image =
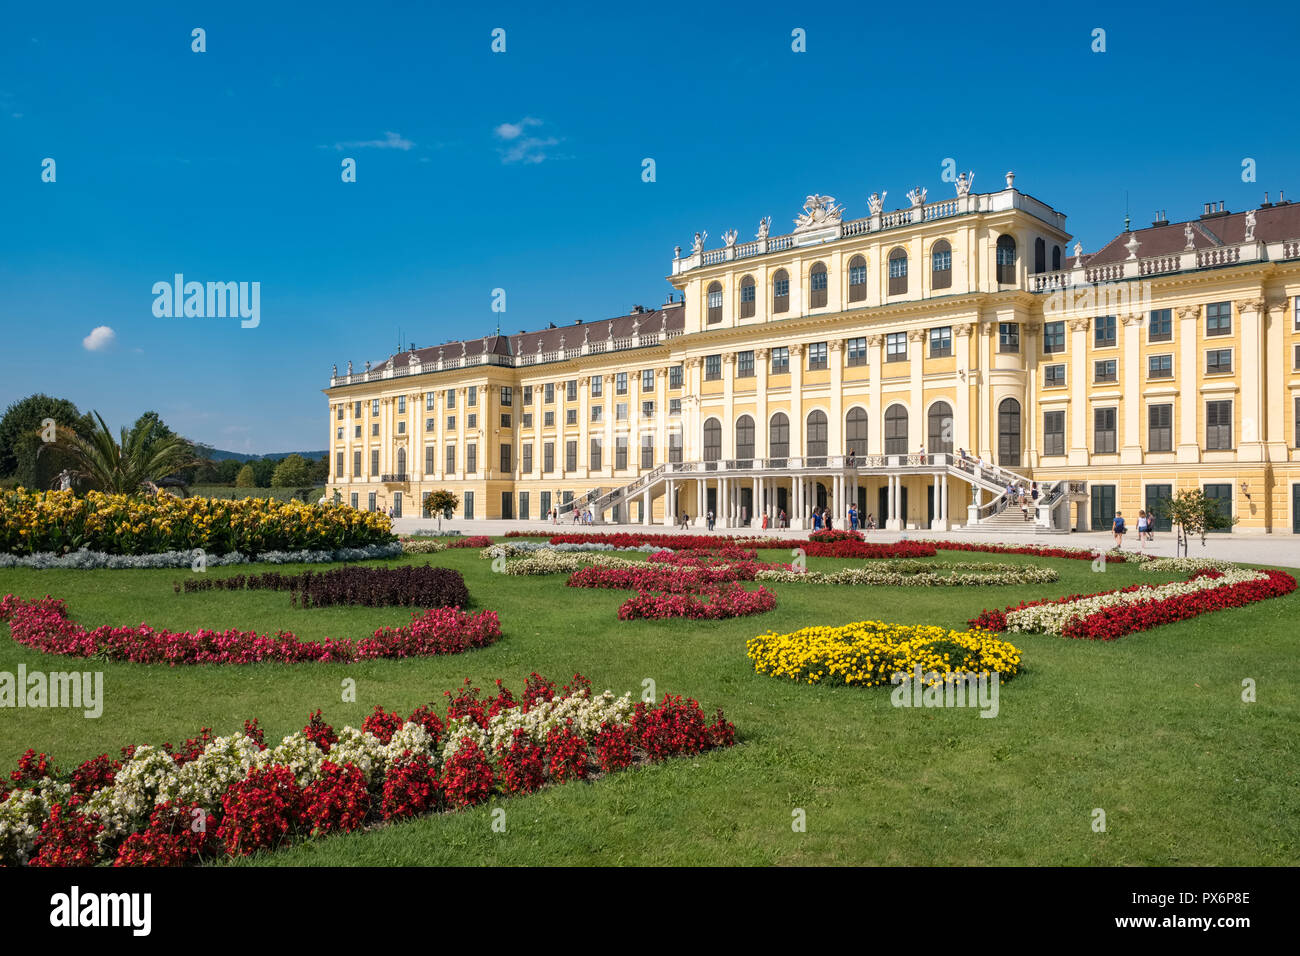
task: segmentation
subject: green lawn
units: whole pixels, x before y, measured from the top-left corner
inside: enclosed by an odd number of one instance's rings
[[[600,689],[640,692],[643,680],[725,710],[741,738],[735,748],[365,833],[312,842],[251,861],[264,864],[1296,864],[1300,810],[1294,743],[1300,711],[1300,656],[1296,652],[1297,594],[1101,644],[1043,636],[1011,636],[1024,653],[1023,675],[1002,686],[999,717],[981,720],[974,710],[894,709],[887,689],[811,688],[756,675],[744,654],[745,640],[759,632],[872,618],[958,627],[984,607],[1161,579],[1112,562],[1101,576],[1085,561],[1053,560],[1059,583],[1024,587],[933,589],[777,585],[778,609],[758,617],[719,622],[618,622],[614,612],[627,593],[568,589],[562,577],[499,576],[472,549],[404,558],[461,569],[477,605],[498,611],[505,637],[491,648],[456,656],[350,665],[163,667],[103,664],[107,703],[99,721],[57,709],[0,711],[0,764],[9,769],[27,746],[50,752],[62,768],[128,743],[178,741],[206,725],[227,734],[257,716],[271,739],[298,729],[317,706],[331,724],[357,724],[377,704],[407,711],[470,678],[485,688],[498,676],[517,691],[530,670],[561,680],[581,671]],[[171,585],[190,571],[50,571],[0,570],[0,593],[61,596],[80,623],[290,630],[304,638],[359,637],[410,617],[403,609],[293,609],[286,593],[214,592],[177,596]],[[14,644],[0,624],[0,670],[83,668],[86,663],[34,653]],[[940,552],[940,560],[1015,562],[1015,557]],[[357,680],[358,703],[339,702],[344,678]],[[1242,679],[1258,682],[1258,703],[1241,702]],[[1106,833],[1092,832],[1093,808],[1107,811]],[[491,811],[506,808],[506,833],[493,832]],[[806,810],[807,832],[791,831],[795,808]],[[811,559],[811,569],[832,569],[852,562]]]

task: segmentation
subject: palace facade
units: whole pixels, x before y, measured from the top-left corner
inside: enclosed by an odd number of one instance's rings
[[[703,233],[672,261],[668,302],[614,318],[407,350],[363,371],[332,375],[328,389],[331,473],[329,494],[355,507],[417,515],[430,492],[447,488],[460,498],[458,517],[540,519],[551,510],[591,509],[599,521],[672,524],[683,513],[696,525],[712,510],[723,527],[754,526],[785,512],[797,528],[820,506],[842,518],[851,502],[885,528],[1003,527],[1024,517],[1000,511],[1008,482],[1038,483],[1041,494],[1031,525],[1039,530],[1108,529],[1117,509],[1130,518],[1180,489],[1201,487],[1237,520],[1232,533],[1300,532],[1300,207],[1281,201],[1236,214],[1207,203],[1198,218],[1125,231],[1093,254],[1071,245],[1063,214],[1016,188],[1010,173],[1004,189],[977,194],[964,174],[954,195],[933,201],[918,187],[903,208],[886,212],[883,196],[871,195],[865,216],[851,220],[831,197],[809,196],[789,233],[772,235],[767,218],[747,243],[730,230],[713,249]]]

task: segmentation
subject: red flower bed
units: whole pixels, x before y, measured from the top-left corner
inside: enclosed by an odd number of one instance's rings
[[[618,619],[623,620],[677,618],[700,619],[722,619],[764,613],[776,607],[775,594],[762,587],[750,592],[736,583],[724,586],[709,586],[690,593],[664,594],[641,593],[625,602],[618,610]]]
[[[940,550],[977,552],[999,554],[1019,554],[1043,557],[1093,561],[1100,556],[1100,552],[1032,545],[1016,546],[970,542],[934,541],[933,545]],[[1106,561],[1114,563],[1128,563],[1123,555],[1106,552]]]
[[[806,541],[794,541],[784,543],[791,548],[802,548],[807,556],[814,557],[880,559],[904,559],[932,557],[937,553],[935,544],[927,541],[901,541],[893,543],[869,543],[853,538],[842,538],[835,540],[819,540],[814,537]],[[847,532],[829,532],[833,534],[847,534]]]
[[[489,536],[483,535],[473,535],[457,538],[447,544],[447,548],[473,548],[477,549],[490,546],[492,542]]]
[[[391,568],[351,566],[322,572],[309,571],[292,575],[270,572],[262,574],[221,577],[202,576],[174,583],[176,593],[216,590],[251,590],[266,589],[290,592],[293,605],[305,608],[350,605],[371,607],[406,606],[427,608],[438,607],[463,607],[469,604],[469,594],[461,574],[453,569],[426,565]]]
[[[1076,639],[1111,640],[1125,635],[1227,608],[1238,607],[1291,593],[1298,586],[1295,577],[1278,570],[1263,570],[1268,580],[1248,581],[1222,587],[1156,600],[1107,608],[1089,616],[1067,623],[1062,636]]]
[[[31,602],[10,594],[0,600],[0,620],[8,621],[14,641],[45,653],[148,664],[243,664],[270,661],[285,663],[314,662],[350,662],[381,658],[400,658],[455,653],[492,644],[502,636],[496,612],[465,613],[453,608],[434,608],[413,616],[410,625],[378,628],[372,637],[358,640],[328,638],[321,642],[305,642],[286,631],[263,635],[235,630],[186,632],[157,631],[144,624],[134,627],[102,626],[89,631],[69,618],[63,601],[47,597]]]
[[[802,548],[809,556],[844,558],[908,558],[931,557],[937,553],[935,543],[927,541],[902,541],[894,543],[869,543],[864,541],[859,533],[832,530],[813,533],[809,539],[792,539],[715,535],[706,536],[627,532],[604,534],[556,534],[549,539],[551,544],[572,543],[603,543],[618,547],[639,547],[645,545],[680,552],[716,554],[720,557],[729,558],[731,549],[750,551],[757,549],[773,550]]]
[[[637,704],[625,723],[605,724],[584,736],[571,722],[551,729],[540,746],[522,729],[515,731],[510,742],[489,753],[467,737],[440,768],[436,751],[407,752],[385,769],[381,763],[370,781],[358,766],[324,760],[302,786],[287,765],[254,766],[222,792],[213,808],[171,800],[128,812],[125,838],[107,832],[98,817],[83,810],[91,793],[78,793],[51,807],[35,838],[26,845],[31,865],[88,866],[111,861],[117,866],[174,866],[273,849],[321,834],[357,831],[387,821],[480,804],[496,794],[523,794],[548,784],[590,778],[598,769],[608,774],[637,764],[734,745],[735,729],[719,711],[711,724],[697,701],[666,695],[660,705]],[[557,698],[590,697],[592,682],[578,674],[562,687],[534,673],[529,677],[519,701],[498,680],[496,696],[484,697],[468,681],[454,696],[448,693],[447,723],[460,716],[487,725],[492,718],[516,709],[525,711]],[[28,750],[10,777],[23,790],[65,779],[47,755]],[[121,767],[101,757],[80,766],[70,779],[112,787],[112,771]],[[331,748],[339,738],[316,710],[304,730]],[[447,724],[428,704],[413,711],[409,720],[441,732]],[[22,862],[21,848],[0,845],[0,866]],[[394,715],[378,707],[369,719],[378,730],[391,727]],[[121,748],[127,761],[137,748]],[[245,721],[246,734],[258,722]]]
[[[754,580],[757,572],[775,566],[757,562],[738,562],[732,564],[669,566],[610,567],[587,566],[573,573],[566,582],[568,587],[614,589],[683,593],[720,584]]]
[[[550,544],[575,543],[593,543],[606,544],[616,547],[639,547],[645,545],[677,551],[712,550],[729,546],[752,548],[768,547],[775,548],[790,546],[784,540],[767,537],[751,537],[720,535],[697,535],[642,532],[613,532],[604,534],[598,533],[564,533],[552,535],[549,539]]]

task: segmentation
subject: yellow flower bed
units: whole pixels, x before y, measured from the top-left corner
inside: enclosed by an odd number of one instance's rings
[[[324,505],[259,498],[237,500],[113,495],[92,492],[81,498],[70,492],[28,492],[21,489],[0,494],[0,551],[20,555],[41,552],[62,552],[83,548],[115,554],[143,554],[200,548],[210,553],[240,552],[251,555],[273,550],[333,549],[391,542],[391,518],[379,512],[365,512],[340,505]]]
[[[895,674],[912,674],[918,666],[924,674],[936,673],[940,682],[949,674],[985,676],[997,671],[1002,681],[1013,677],[1020,669],[1021,651],[987,630],[952,631],[936,626],[912,626],[873,621],[862,621],[838,627],[809,627],[785,635],[768,632],[747,641],[747,653],[758,673],[813,684],[865,686],[890,686]]]

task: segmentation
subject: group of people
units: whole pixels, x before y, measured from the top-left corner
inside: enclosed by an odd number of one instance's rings
[[[957,461],[958,465],[968,470],[985,468],[986,464],[981,455],[973,457],[969,455],[964,448],[959,448],[957,452]]]
[[[1145,542],[1154,542],[1154,531],[1155,515],[1144,510],[1140,510],[1138,514],[1137,527],[1139,542],[1139,550],[1143,550]],[[1113,520],[1112,529],[1115,540],[1115,550],[1122,550],[1123,540],[1127,530],[1125,520],[1121,512],[1117,511]]]
[[[578,525],[594,525],[594,513],[589,509],[578,509],[574,508],[572,512],[572,523]],[[560,513],[558,507],[550,509],[547,516],[553,525],[558,525]]]
[[[1004,493],[1005,507],[1012,507],[1018,504],[1022,512],[1023,519],[1027,522],[1031,520],[1040,494],[1038,484],[1035,480],[1029,487],[1009,481]]]

